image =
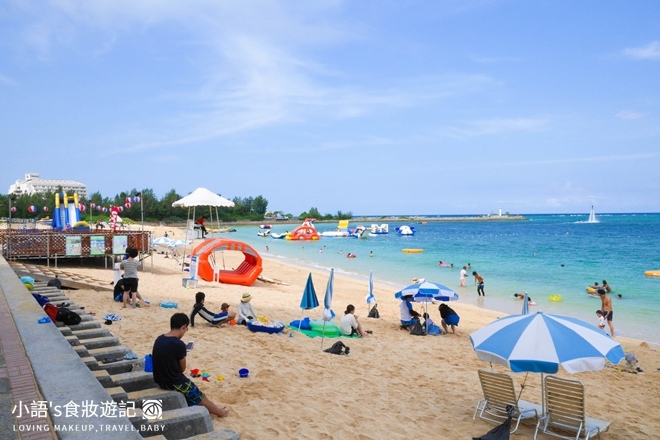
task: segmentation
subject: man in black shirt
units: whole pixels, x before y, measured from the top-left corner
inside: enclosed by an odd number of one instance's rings
[[[221,408],[207,398],[192,381],[185,376],[183,372],[186,371],[186,345],[180,340],[188,330],[189,317],[182,313],[175,313],[170,320],[170,332],[159,336],[156,340],[152,349],[153,371],[154,381],[163,389],[180,391],[184,396],[189,406],[200,405],[206,408],[210,414],[214,414],[219,417],[226,417],[229,413],[225,408]]]

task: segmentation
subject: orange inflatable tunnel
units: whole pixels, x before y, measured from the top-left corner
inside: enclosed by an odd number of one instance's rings
[[[204,241],[194,249],[193,255],[198,257],[198,277],[206,281],[211,282],[216,280],[221,283],[251,286],[262,272],[262,259],[255,249],[245,243],[228,239],[217,238]],[[212,252],[219,251],[237,251],[243,253],[244,257],[244,261],[234,270],[229,270],[219,269],[214,280],[214,268],[212,264],[208,259]]]

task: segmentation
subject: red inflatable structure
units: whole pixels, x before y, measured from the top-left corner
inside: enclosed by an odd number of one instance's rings
[[[287,235],[286,240],[318,240],[320,236],[313,224],[316,219],[312,218],[306,218],[302,225],[294,229],[291,233]]]
[[[198,257],[198,277],[209,282],[217,281],[221,283],[251,286],[262,272],[262,259],[256,250],[245,243],[233,240],[220,238],[205,240],[193,250],[193,255]],[[243,253],[244,257],[244,261],[236,268],[232,270],[220,269],[217,261],[215,264],[215,269],[208,257],[215,251],[237,251]]]

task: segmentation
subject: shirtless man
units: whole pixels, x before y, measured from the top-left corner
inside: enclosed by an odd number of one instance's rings
[[[610,331],[612,337],[614,337],[614,329],[612,321],[613,317],[613,312],[611,299],[606,295],[606,292],[603,288],[598,289],[598,293],[601,299],[601,308],[603,316],[606,318]]]

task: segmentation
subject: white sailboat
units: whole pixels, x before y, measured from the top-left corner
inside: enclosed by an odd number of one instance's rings
[[[589,223],[598,223],[598,221],[595,215],[595,213],[593,205],[592,205],[588,221],[586,222]]]

